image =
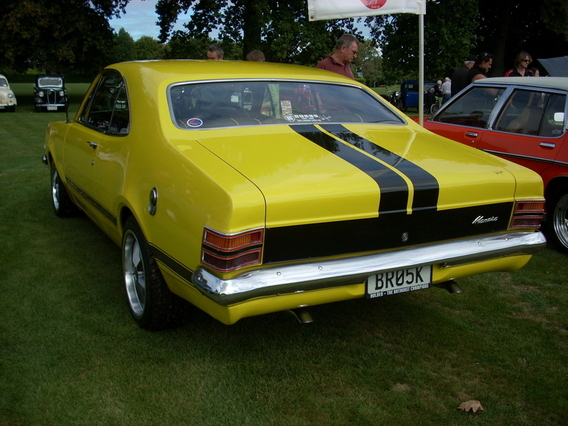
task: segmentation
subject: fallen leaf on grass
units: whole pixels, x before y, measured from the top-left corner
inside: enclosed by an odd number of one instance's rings
[[[406,392],[410,390],[410,386],[407,384],[396,383],[392,388],[393,391],[398,392]]]
[[[480,402],[480,401],[475,400],[471,400],[462,403],[459,405],[458,410],[461,410],[465,412],[471,412],[476,413],[479,411],[484,411],[484,410]]]

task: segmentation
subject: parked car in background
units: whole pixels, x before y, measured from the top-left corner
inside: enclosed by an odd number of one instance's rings
[[[547,235],[560,251],[568,252],[568,139],[566,115],[568,111],[568,78],[560,77],[536,78],[523,78],[513,77],[484,79],[475,82],[455,97],[436,114],[423,124],[426,128],[436,133],[462,143],[516,162],[537,172],[543,179],[547,204],[546,225]]]
[[[36,82],[34,86],[34,102],[36,111],[39,112],[43,110],[48,111],[57,111],[68,107],[68,98],[63,76],[59,75],[40,75],[36,77]]]
[[[7,79],[4,75],[0,74],[0,110],[5,110],[15,112],[16,107],[17,103],[16,97],[11,89]]]
[[[400,88],[400,92],[395,92],[392,96],[391,103],[401,110],[405,111],[409,108],[414,108],[418,109],[419,101],[419,81],[402,81]],[[437,83],[427,82],[424,85],[424,112],[427,114],[434,114],[439,108],[439,104],[433,92],[433,88]]]
[[[534,171],[430,133],[394,109],[376,93],[350,78],[314,68],[270,63],[218,61],[147,61],[111,64],[96,77],[72,122],[53,122],[47,128],[45,162],[50,168],[53,209],[62,218],[80,207],[121,249],[125,291],[133,318],[144,329],[171,327],[187,308],[183,298],[225,324],[233,324],[241,318],[357,298],[375,298],[436,286],[459,292],[455,279],[490,271],[511,271],[521,268],[546,241],[539,229],[544,207],[542,181]]]

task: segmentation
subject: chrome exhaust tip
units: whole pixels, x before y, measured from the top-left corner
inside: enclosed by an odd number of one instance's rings
[[[458,294],[463,293],[463,291],[456,281],[451,280],[438,284],[434,286],[447,290],[449,293],[453,293]]]
[[[289,313],[293,315],[300,324],[309,324],[314,322],[314,321],[310,313],[305,309],[301,308],[302,309],[298,309],[288,310]]]

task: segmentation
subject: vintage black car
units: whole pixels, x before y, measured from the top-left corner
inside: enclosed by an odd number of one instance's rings
[[[38,75],[34,87],[34,102],[36,111],[39,112],[43,110],[50,111],[57,111],[68,107],[68,99],[63,76],[59,75]]]

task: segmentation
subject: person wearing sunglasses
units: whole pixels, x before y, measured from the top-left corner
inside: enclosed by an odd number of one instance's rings
[[[532,63],[532,57],[526,51],[521,51],[517,56],[514,62],[514,67],[505,73],[505,76],[534,76],[534,73],[528,68],[530,63]]]

